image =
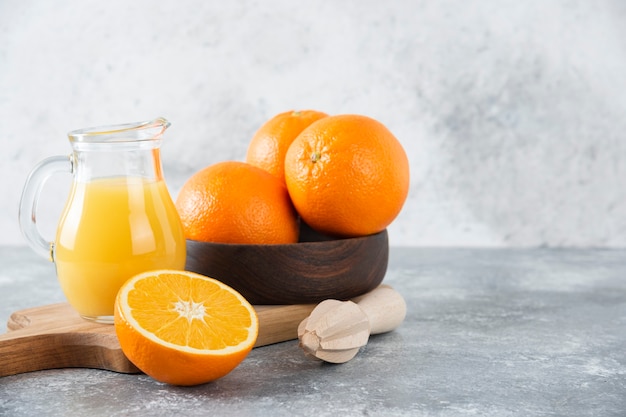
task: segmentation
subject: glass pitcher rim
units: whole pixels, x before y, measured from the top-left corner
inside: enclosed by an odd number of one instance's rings
[[[71,131],[67,134],[71,142],[92,143],[132,142],[160,140],[163,132],[172,124],[163,117],[158,117],[154,119],[144,121],[115,124],[83,128]]]

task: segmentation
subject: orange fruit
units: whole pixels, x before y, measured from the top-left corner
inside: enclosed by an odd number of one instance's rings
[[[285,179],[291,199],[303,221],[317,231],[328,234],[347,237],[368,235],[382,231],[394,220],[401,210],[408,194],[409,184],[409,162],[403,147],[393,134],[381,123],[369,117],[358,115],[335,115],[318,120],[305,129],[292,143],[285,157]]]
[[[298,241],[299,222],[298,217],[291,202],[284,182],[262,169],[243,162],[227,161],[214,164],[201,170],[188,179],[181,189],[176,200],[176,206],[181,219],[186,239],[211,242],[250,244],[273,244],[294,243]]]
[[[114,319],[115,328],[122,350],[129,360],[143,372],[159,381],[175,385],[193,385],[205,383],[219,378],[229,373],[245,358],[254,346],[258,333],[258,320],[255,310],[237,291],[214,279],[187,271],[157,270],[142,273],[133,277],[120,288],[115,302]]]
[[[253,137],[247,149],[246,162],[258,167],[264,169],[284,181],[284,160],[287,150],[292,142],[304,129],[317,120],[329,116],[325,113],[313,110],[292,111],[294,110],[278,114],[262,125]]]

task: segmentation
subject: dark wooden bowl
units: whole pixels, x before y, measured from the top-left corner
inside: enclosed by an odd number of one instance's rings
[[[294,304],[317,303],[330,298],[344,300],[361,295],[377,287],[382,281],[387,270],[389,250],[387,230],[370,236],[342,239],[334,239],[306,232],[301,234],[301,242],[293,244],[265,245],[225,244],[187,240],[187,256],[186,269],[217,279],[237,290],[252,304]]]

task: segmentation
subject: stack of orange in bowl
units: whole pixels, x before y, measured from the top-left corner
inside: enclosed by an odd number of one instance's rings
[[[374,119],[359,115],[329,115],[313,110],[283,112],[270,119],[256,132],[249,145],[245,162],[227,161],[208,166],[191,176],[179,192],[176,202],[187,240],[187,270],[215,278],[237,290],[252,304],[282,304],[315,303],[329,298],[348,299],[372,290],[384,279],[388,258],[388,238],[386,228],[400,212],[408,194],[409,182],[409,166],[406,154],[400,143],[386,127]]]

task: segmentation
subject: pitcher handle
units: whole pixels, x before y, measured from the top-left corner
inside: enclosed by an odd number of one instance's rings
[[[39,255],[53,262],[54,243],[50,242],[43,238],[37,227],[37,207],[39,198],[45,182],[54,174],[64,172],[69,173],[73,173],[73,159],[71,155],[69,156],[55,156],[49,157],[43,160],[32,169],[24,185],[19,208],[19,222],[21,231],[30,247]]]

